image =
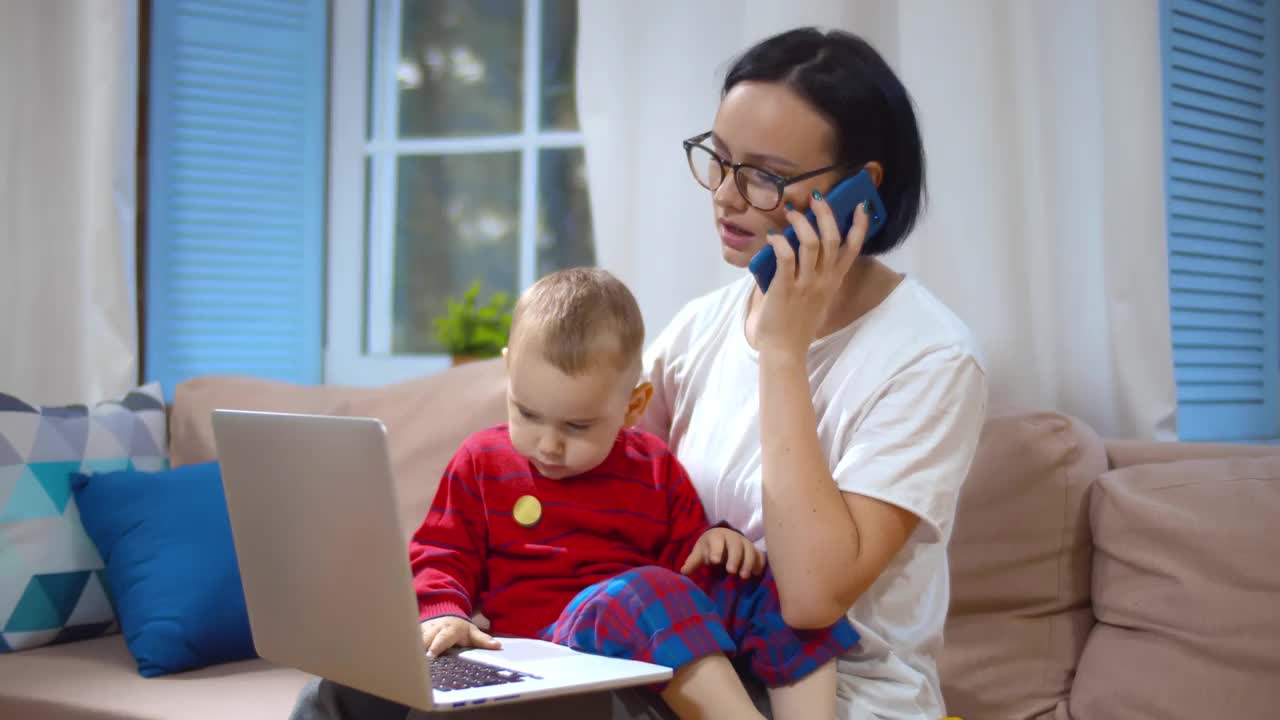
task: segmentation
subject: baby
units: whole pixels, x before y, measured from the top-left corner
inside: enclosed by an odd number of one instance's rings
[[[722,716],[746,697],[733,663],[738,662],[769,689],[775,718],[834,716],[836,658],[858,642],[856,631],[844,620],[825,630],[796,631],[783,623],[775,584],[762,555],[749,540],[729,527],[711,525],[685,471],[658,437],[632,428],[646,409],[653,387],[641,381],[644,323],[632,293],[603,269],[580,268],[551,273],[529,288],[516,303],[505,360],[508,378],[508,423],[471,435],[448,465],[430,511],[409,547],[426,649],[433,656],[456,645],[495,648],[500,643],[469,620],[478,610],[490,620],[492,634],[539,638],[587,652],[650,662],[673,668],[673,679],[661,690],[665,700],[680,717]]]

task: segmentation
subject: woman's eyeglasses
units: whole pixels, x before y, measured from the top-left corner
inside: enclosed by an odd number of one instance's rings
[[[751,206],[763,211],[772,211],[782,203],[784,189],[790,185],[837,169],[839,165],[831,165],[795,176],[783,177],[753,165],[732,162],[723,158],[702,143],[710,137],[711,133],[707,132],[683,141],[690,169],[699,184],[713,192],[719,188],[727,176],[732,173],[735,185],[740,194]]]

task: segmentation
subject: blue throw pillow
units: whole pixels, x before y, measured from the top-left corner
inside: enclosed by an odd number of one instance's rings
[[[101,554],[122,633],[142,676],[153,677],[255,656],[218,463],[207,463],[158,472],[123,471],[73,476],[72,485],[84,527]]]

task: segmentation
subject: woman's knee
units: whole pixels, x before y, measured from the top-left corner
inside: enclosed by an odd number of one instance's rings
[[[313,679],[301,690],[290,716],[290,720],[404,720],[409,711],[408,707],[327,680]]]

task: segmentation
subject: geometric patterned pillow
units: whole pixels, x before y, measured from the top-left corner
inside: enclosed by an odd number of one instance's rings
[[[84,530],[70,485],[71,474],[132,470],[154,472],[167,469],[167,434],[163,398],[158,382],[131,391],[121,400],[86,406],[37,407],[0,392],[0,653],[109,634],[118,628],[98,551]]]

